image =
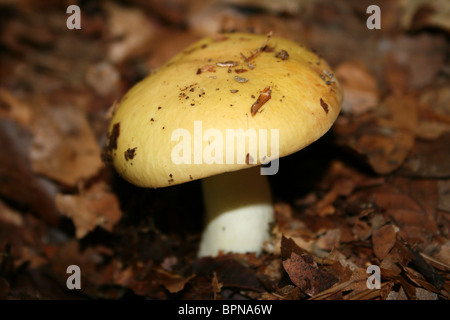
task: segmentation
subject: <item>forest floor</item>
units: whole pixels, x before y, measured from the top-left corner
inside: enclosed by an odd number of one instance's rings
[[[68,29],[67,4],[55,1],[0,3],[0,299],[166,299],[359,300],[448,300],[450,296],[450,46],[449,1],[269,1],[211,1],[130,1],[126,3],[118,1],[80,1],[81,29]],[[262,254],[223,254],[216,258],[196,258],[203,225],[202,185],[197,181],[161,189],[141,189],[126,182],[101,158],[106,142],[110,108],[132,86],[197,39],[224,31],[237,30],[288,38],[312,48],[328,61],[343,87],[345,98],[341,113],[331,130],[320,140],[293,155],[280,159],[280,173],[269,177],[273,193],[276,220]],[[375,3],[381,10],[381,29],[369,29],[367,7]],[[81,271],[81,290],[72,290],[66,285],[74,264]],[[380,283],[370,278],[380,272]]]

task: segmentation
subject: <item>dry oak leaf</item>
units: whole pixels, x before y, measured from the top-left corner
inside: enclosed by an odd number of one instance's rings
[[[101,151],[91,127],[83,111],[69,105],[47,107],[43,106],[34,113],[33,125],[34,137],[30,150],[30,157],[33,171],[36,173],[69,186],[74,186],[81,180],[87,179],[98,173],[103,165],[101,158]]]
[[[157,268],[154,270],[158,273],[157,277],[160,283],[171,293],[176,293],[184,289],[185,285],[193,278],[195,277],[195,274],[192,274],[186,277],[181,276],[181,275],[169,272],[161,268]]]
[[[339,80],[343,87],[345,94],[342,108],[342,112],[357,115],[374,109],[378,105],[379,99],[379,94],[376,79],[362,63],[358,62],[342,62],[336,69],[335,75]]]
[[[122,213],[119,206],[119,201],[115,195],[106,190],[106,186],[102,183],[98,183],[83,192],[79,195],[69,195],[57,194],[55,201],[56,205],[62,214],[72,219],[76,229],[76,237],[81,238],[94,229],[99,226],[111,232],[116,223],[120,220]]]
[[[193,262],[194,271],[196,275],[201,276],[207,275],[209,276],[215,273],[218,281],[224,286],[237,288],[259,292],[263,292],[263,287],[258,279],[254,270],[250,267],[237,260],[233,254],[226,254],[215,258],[206,257],[198,259]]]
[[[418,141],[409,156],[399,169],[399,173],[406,176],[409,176],[425,178],[446,178],[450,176],[450,153],[448,147],[450,143],[450,132],[445,132],[438,137],[437,139],[429,141]]]
[[[363,135],[357,140],[356,149],[358,152],[367,156],[369,163],[376,173],[383,175],[388,174],[397,169],[404,163],[414,146],[414,135],[406,130],[397,129],[387,127],[383,128],[379,128],[380,133],[376,134],[369,133]]]
[[[372,232],[372,237],[373,249],[375,254],[380,260],[384,259],[393,247],[396,241],[396,233],[394,227],[390,225],[386,225]]]
[[[333,275],[322,271],[318,268],[317,264],[311,255],[306,254],[302,255],[299,255],[294,252],[291,252],[291,257],[283,261],[283,266],[293,283],[297,286],[304,292],[310,296],[312,296],[330,287],[338,281]]]

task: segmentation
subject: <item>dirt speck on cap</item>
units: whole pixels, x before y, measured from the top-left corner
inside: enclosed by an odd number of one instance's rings
[[[326,113],[328,113],[329,109],[328,104],[324,102],[322,98],[320,100],[320,104]]]
[[[120,134],[120,123],[115,123],[113,126],[111,133],[109,137],[108,150],[116,150],[117,148],[117,140]]]
[[[136,151],[137,147],[133,148],[128,148],[124,153],[125,159],[126,161],[130,160],[134,158],[136,154]]]

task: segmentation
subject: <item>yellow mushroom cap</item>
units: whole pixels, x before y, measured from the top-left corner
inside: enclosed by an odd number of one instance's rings
[[[339,114],[343,97],[342,89],[326,61],[303,46],[293,41],[276,37],[242,33],[225,33],[218,38],[208,37],[198,41],[174,57],[166,64],[131,88],[114,110],[108,133],[107,151],[118,173],[130,182],[138,186],[155,188],[178,184],[226,172],[243,169],[294,153],[315,141],[328,131]],[[190,160],[180,162],[180,158]]]

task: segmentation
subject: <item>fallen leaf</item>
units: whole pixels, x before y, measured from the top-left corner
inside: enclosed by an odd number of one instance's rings
[[[391,225],[386,225],[372,232],[372,240],[373,248],[374,252],[378,259],[383,260],[389,252],[393,247],[396,241],[396,233],[394,229]]]
[[[386,60],[384,68],[385,72],[385,81],[389,83],[391,91],[399,93],[406,92],[411,89],[423,88],[430,84],[436,77],[442,68],[445,62],[446,50],[446,41],[444,36],[437,34],[425,33],[421,33],[416,35],[403,35],[393,38],[388,38],[383,41],[383,46]],[[389,79],[392,69],[397,70],[401,70],[401,76],[399,81],[392,81]],[[396,87],[401,85],[401,89]]]
[[[427,140],[433,140],[439,138],[442,134],[450,131],[450,92],[448,83],[444,83],[438,86],[434,86],[422,91],[418,99],[419,105],[420,120],[415,132],[417,137]]]
[[[267,292],[263,293],[261,300],[298,300],[306,296],[297,286],[291,285],[287,285],[273,292]]]
[[[417,141],[416,146],[412,151],[412,153],[401,167],[398,173],[407,176],[426,178],[445,178],[450,176],[450,152],[446,152],[450,143],[450,132],[445,132],[436,139],[429,141]]]
[[[18,99],[9,91],[4,88],[0,88],[0,118],[7,118],[11,120],[24,127],[29,125],[32,114],[30,106],[24,102]]]
[[[308,252],[302,248],[291,238],[287,238],[283,235],[282,234],[281,245],[281,260],[284,261],[290,258],[293,252],[300,256],[305,254],[309,254],[309,252]]]
[[[34,115],[32,124],[34,135],[32,144],[30,150],[30,158],[34,172],[69,186],[74,186],[81,181],[90,178],[97,173],[103,166],[101,159],[101,151],[85,115],[82,111],[70,105],[55,106],[49,107],[43,105]]]
[[[8,119],[4,119],[0,118],[0,144],[1,148],[0,157],[0,189],[0,194],[4,197],[15,203],[28,206],[32,212],[43,219],[47,222],[55,226],[59,224],[60,216],[54,204],[53,199],[56,187],[50,182],[35,175],[32,169],[29,157],[29,150],[32,140],[33,135],[28,129]]]
[[[369,238],[371,235],[372,231],[370,225],[365,221],[358,219],[354,224],[352,230],[353,234],[359,239],[361,240],[365,240]]]
[[[378,125],[382,127],[389,127],[401,129],[413,133],[417,126],[419,121],[419,107],[417,97],[411,94],[404,94],[400,95],[396,94],[391,94],[382,100],[379,107],[376,112],[378,116]]]
[[[121,6],[111,2],[105,3],[105,10],[108,16],[108,30],[111,39],[107,55],[114,64],[121,63],[148,52],[151,48],[152,40],[156,33],[155,25],[151,21],[142,11],[136,8]]]
[[[159,274],[158,279],[159,277],[159,282],[171,293],[176,293],[184,289],[185,285],[193,278],[195,277],[195,273],[187,277],[184,277],[180,275],[172,273],[170,273],[163,269],[156,269],[156,270]]]
[[[212,289],[214,294],[214,300],[218,299],[217,298],[217,294],[220,293],[221,290],[223,286],[223,283],[220,282],[217,276],[216,272],[213,272],[213,276],[211,284],[212,285]]]
[[[372,110],[378,105],[379,96],[376,79],[361,62],[343,62],[336,67],[335,74],[342,86],[344,91],[344,98],[342,108],[343,113],[346,113],[356,115]]]
[[[311,255],[298,255],[294,252],[292,252],[291,257],[283,261],[283,266],[292,282],[304,292],[310,296],[312,296],[330,287],[338,281],[332,274],[321,271],[318,267],[317,264]]]
[[[115,92],[119,91],[120,87],[120,75],[118,71],[110,62],[103,61],[96,64],[89,66],[86,72],[86,81],[99,95],[106,96],[110,95]]]
[[[417,250],[413,248],[407,243],[405,243],[405,246],[410,252],[413,256],[412,263],[415,267],[425,278],[427,280],[438,290],[442,289],[445,283],[445,278],[438,273],[420,254]],[[406,264],[405,267],[406,269]]]
[[[446,179],[444,180],[439,180],[438,183],[438,203],[437,205],[438,209],[445,211],[450,212],[450,179]]]
[[[402,15],[400,19],[402,27],[407,30],[415,31],[426,28],[439,28],[448,32],[450,31],[450,21],[448,18],[450,14],[450,5],[448,1],[444,0],[411,0],[406,2],[399,2],[403,4],[404,8]]]
[[[24,220],[21,214],[17,211],[7,206],[4,202],[0,200],[0,219],[1,223],[14,225],[15,226],[19,227],[23,226],[24,222]]]
[[[78,195],[57,194],[55,201],[57,208],[65,215],[72,219],[76,229],[76,237],[81,238],[93,230],[98,226],[103,228],[111,232],[116,224],[120,219],[122,215],[116,195],[108,191],[103,183],[98,183]]]
[[[412,133],[402,130],[387,127],[385,128],[380,128],[378,134],[363,134],[358,140],[356,146],[356,150],[360,153],[368,157],[368,161],[374,170],[378,173],[383,175],[391,172],[399,168],[407,158],[414,145],[414,136]]]
[[[197,259],[193,264],[195,274],[200,276],[205,275],[211,276],[215,271],[219,282],[224,286],[250,290],[258,292],[263,291],[262,286],[259,281],[254,270],[234,259],[232,255],[224,255],[216,258],[204,257],[206,258]]]
[[[320,235],[316,242],[316,246],[321,249],[326,251],[330,251],[335,248],[339,247],[341,235],[341,230],[338,228],[334,229],[330,229],[326,231],[323,235]]]

